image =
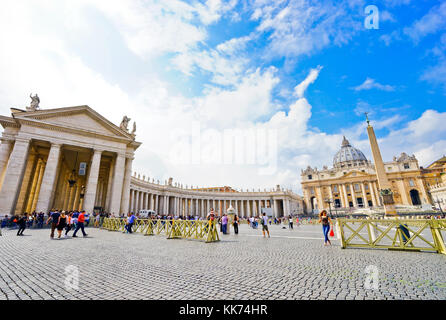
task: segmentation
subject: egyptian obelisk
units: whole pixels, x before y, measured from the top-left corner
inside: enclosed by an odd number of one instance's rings
[[[384,165],[380,151],[374,131],[373,127],[370,124],[370,122],[366,112],[366,119],[368,124],[367,129],[368,134],[375,166],[379,189],[379,193],[382,198],[383,203],[385,212],[385,215],[389,215],[394,216],[397,214],[396,211],[393,197],[393,193],[391,189],[391,185],[388,179],[386,174]]]

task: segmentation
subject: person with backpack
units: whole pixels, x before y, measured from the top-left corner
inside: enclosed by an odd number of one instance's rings
[[[237,215],[238,214],[234,215],[233,225],[234,229],[234,233],[237,234],[238,234],[238,229],[239,219]]]
[[[47,220],[46,224],[49,224],[50,219],[51,221],[51,229],[50,238],[53,239],[54,239],[54,233],[58,223],[60,214],[58,210],[54,210],[56,211],[51,211]]]
[[[26,213],[20,217],[17,218],[17,224],[19,227],[17,234],[17,236],[23,236],[23,233],[26,228],[27,223],[28,219],[28,214]]]
[[[265,231],[267,232],[268,236],[268,238],[270,238],[270,234],[268,228],[268,217],[267,217],[265,212],[264,211],[262,218],[261,216],[261,221],[263,237],[265,237]]]
[[[288,220],[289,218],[289,229],[293,229],[293,219],[291,215],[290,214]]]

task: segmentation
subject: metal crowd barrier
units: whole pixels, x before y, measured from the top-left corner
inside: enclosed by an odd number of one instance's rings
[[[220,241],[216,225],[216,221],[186,220],[172,220],[150,219],[136,219],[132,227],[132,232],[138,232],[148,236],[164,234],[169,239],[175,239],[180,238],[198,240],[204,240],[206,243]],[[125,232],[126,220],[119,218],[105,218],[101,228],[110,231],[118,231]]]
[[[392,219],[351,219],[339,218],[337,221],[337,226],[341,242],[342,248],[372,248],[409,251],[427,251],[439,253],[446,255],[446,248],[443,235],[446,231],[446,219],[433,219],[427,220],[390,218]]]

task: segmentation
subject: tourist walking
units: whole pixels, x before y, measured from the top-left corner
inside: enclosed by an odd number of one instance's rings
[[[262,217],[261,219],[262,229],[263,237],[265,237],[265,231],[267,232],[268,236],[268,238],[270,238],[270,234],[268,228],[268,217],[267,217],[265,212],[264,212]]]
[[[69,236],[68,235],[68,232],[72,229],[73,225],[73,212],[70,212],[67,217],[67,221],[66,228],[65,237]]]
[[[19,227],[17,234],[17,236],[23,236],[23,233],[26,228],[26,226],[28,218],[28,214],[26,213],[20,217],[18,217],[17,222],[18,227]]]
[[[237,234],[238,234],[238,231],[239,219],[237,215],[234,215],[233,225],[234,229],[234,233]]]
[[[47,220],[46,224],[49,224],[50,219],[51,221],[51,229],[50,238],[53,239],[54,239],[54,233],[58,223],[60,214],[58,210],[57,210],[50,212],[49,216]]]
[[[60,216],[59,217],[57,225],[58,237],[59,240],[61,237],[62,232],[65,227],[66,227],[67,223],[67,217],[65,211],[62,211]]]
[[[132,229],[134,222],[136,218],[134,214],[132,213],[134,212],[128,214],[128,216],[126,226],[127,233],[132,233]]]
[[[293,229],[293,219],[291,215],[289,215],[289,229]]]
[[[100,214],[98,213],[95,218],[94,227],[99,228],[100,220]]]
[[[42,212],[40,212],[37,217],[37,222],[38,220],[37,227],[39,228],[43,228],[44,218],[44,213]]]
[[[319,216],[319,222],[323,223],[322,224],[324,237],[324,244],[326,247],[327,243],[331,245],[331,243],[328,237],[329,232],[330,230],[331,220],[327,215],[327,214],[326,210],[322,210]]]
[[[222,232],[223,234],[227,234],[227,228],[228,220],[228,216],[225,214],[224,214],[221,220]]]
[[[82,232],[84,237],[88,236],[87,235],[85,232],[84,228],[85,216],[85,211],[82,211],[79,215],[77,219],[77,223],[76,228],[72,237],[74,238],[77,237],[76,234],[77,233],[80,228]]]

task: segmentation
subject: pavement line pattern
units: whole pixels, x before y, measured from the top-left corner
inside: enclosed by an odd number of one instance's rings
[[[446,299],[446,256],[438,254],[364,249],[341,249],[338,241],[333,241],[333,246],[324,246],[320,226],[304,226],[291,230],[275,225],[269,227],[271,238],[261,240],[262,233],[260,229],[253,229],[246,225],[241,225],[239,234],[220,235],[222,241],[208,244],[198,241],[112,232],[91,228],[85,229],[90,236],[57,240],[49,240],[49,230],[25,230],[23,237],[16,237],[16,230],[3,229],[3,234],[0,238],[0,300],[95,299],[122,299],[137,300],[141,299],[182,300],[219,299],[238,300],[286,300],[319,299],[327,300],[380,299],[384,300],[405,299]],[[369,275],[365,270],[374,265],[379,272],[377,289],[370,290],[365,285]],[[79,288],[66,287],[66,268],[73,268],[79,272]]]

